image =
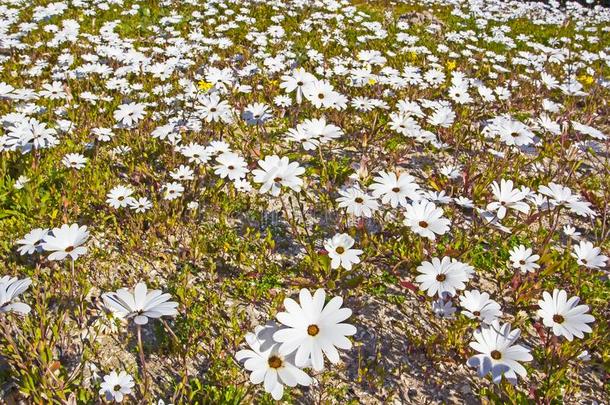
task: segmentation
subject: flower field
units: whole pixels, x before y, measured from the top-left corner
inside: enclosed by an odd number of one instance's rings
[[[0,0],[0,309],[0,404],[273,404],[429,404],[446,403],[575,404],[608,403],[610,396],[609,255],[610,241],[610,9],[597,1],[392,0]]]

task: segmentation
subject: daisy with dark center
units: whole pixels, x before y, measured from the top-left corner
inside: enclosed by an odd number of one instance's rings
[[[86,163],[87,163],[88,159],[81,154],[75,153],[67,153],[62,159],[62,164],[67,167],[78,170],[84,168]]]
[[[132,203],[133,199],[132,195],[134,190],[128,186],[118,185],[111,189],[107,196],[106,202],[113,208],[117,209],[126,207]]]
[[[410,205],[407,205],[405,215],[404,224],[408,226],[413,232],[434,241],[437,235],[444,235],[449,229],[450,221],[443,217],[443,211],[441,208],[437,208],[435,204],[425,200],[415,202]]]
[[[80,226],[76,224],[69,225],[65,224],[58,228],[54,228],[51,232],[44,236],[42,246],[43,250],[52,252],[47,259],[52,260],[62,260],[68,256],[74,261],[79,257],[87,253],[87,248],[82,246],[90,236],[86,226]]]
[[[509,209],[513,209],[523,213],[529,213],[529,205],[523,201],[527,197],[527,193],[523,190],[513,188],[513,184],[512,180],[506,180],[502,179],[499,184],[494,181],[491,186],[494,197],[497,201],[489,203],[487,206],[487,210],[495,212],[499,220],[503,219],[506,215]]]
[[[177,182],[170,182],[165,184],[161,187],[163,191],[163,198],[170,201],[174,200],[178,198],[182,195],[184,191],[184,187],[181,183]]]
[[[231,107],[227,101],[221,100],[217,93],[211,93],[213,94],[203,96],[198,99],[199,104],[195,107],[200,117],[207,122],[220,122],[229,123],[231,120]]]
[[[141,198],[134,198],[132,202],[130,203],[129,207],[137,213],[142,213],[152,208],[152,203],[148,198],[144,197],[139,197]]]
[[[314,139],[317,143],[323,144],[339,138],[343,135],[343,131],[338,126],[327,123],[326,118],[323,117],[318,119],[308,119],[297,126],[309,139]]]
[[[358,187],[353,187],[346,190],[340,190],[339,193],[342,197],[336,198],[340,208],[346,208],[346,212],[357,217],[371,217],[373,213],[378,210],[379,204],[375,198],[364,192]]]
[[[194,143],[190,143],[190,144],[186,146],[181,148],[180,151],[185,157],[187,157],[190,163],[202,164],[206,163],[211,159],[212,153],[209,147]]]
[[[277,331],[281,330],[278,324],[272,321],[265,325],[256,327],[254,333],[250,333],[246,334],[245,339],[250,349],[241,350],[236,353],[236,357],[237,361],[242,362],[247,370],[251,371],[250,378],[250,382],[254,384],[264,383],[264,388],[266,392],[270,393],[275,400],[280,400],[283,396],[285,386],[293,387],[297,385],[307,386],[311,384],[313,380],[302,370],[294,364],[294,354],[284,355],[279,352],[279,344],[273,340],[273,336]]]
[[[521,345],[515,343],[520,335],[520,329],[511,330],[510,324],[507,323],[501,326],[497,320],[493,320],[490,325],[482,325],[479,329],[474,332],[474,341],[470,343],[470,347],[479,353],[469,358],[467,364],[472,367],[476,367],[480,377],[491,374],[493,383],[500,383],[503,377],[512,384],[516,384],[518,376],[525,377],[527,373],[526,369],[518,362],[530,362],[533,358],[529,349]]]
[[[303,89],[303,93],[306,99],[312,103],[317,108],[328,108],[333,106],[337,97],[337,94],[334,90],[332,85],[327,80],[316,80],[308,83]]]
[[[245,177],[247,172],[249,172],[246,161],[239,155],[233,152],[222,152],[216,159],[217,164],[214,168],[214,173],[218,175],[222,178],[228,177],[231,180],[237,180]]]
[[[242,118],[245,120],[248,125],[258,125],[263,124],[272,118],[272,113],[271,109],[268,105],[261,103],[253,103],[248,105],[242,114]]]
[[[123,319],[132,319],[138,325],[144,325],[148,323],[149,318],[160,318],[164,316],[173,316],[177,314],[177,309],[178,303],[170,301],[171,297],[169,293],[163,293],[159,290],[148,291],[146,284],[142,283],[138,283],[135,287],[133,294],[123,287],[117,291],[103,294],[102,298],[107,308],[113,312],[116,317]]]
[[[608,257],[602,254],[601,253],[601,247],[596,247],[590,242],[586,241],[582,241],[577,245],[573,245],[573,250],[572,257],[576,258],[578,264],[590,269],[596,269],[603,268],[606,264]]]
[[[382,171],[374,179],[374,183],[368,187],[372,190],[373,196],[380,198],[383,204],[389,204],[393,209],[399,206],[408,207],[408,200],[415,201],[421,199],[421,192],[413,177],[405,173],[401,173],[398,177],[393,171],[389,173]]]
[[[428,296],[433,296],[438,293],[439,298],[446,294],[454,296],[457,290],[463,290],[471,276],[467,269],[461,262],[453,261],[448,257],[443,257],[441,261],[439,258],[432,258],[431,262],[425,261],[416,269],[421,274],[417,276],[415,280],[420,283],[420,289],[426,291]]]
[[[264,160],[259,160],[260,169],[256,169],[251,172],[254,176],[253,182],[261,184],[260,193],[265,193],[269,192],[272,196],[279,196],[282,187],[287,187],[296,192],[300,191],[303,184],[303,180],[299,176],[305,172],[305,168],[301,167],[298,162],[290,162],[287,157],[280,158],[278,155],[267,156]]]
[[[331,268],[335,269],[342,267],[347,270],[351,270],[353,264],[357,264],[361,262],[359,256],[364,252],[359,249],[351,249],[355,242],[351,236],[347,234],[337,234],[324,242],[324,247],[327,252],[329,257],[331,260]]]
[[[533,272],[541,267],[535,262],[541,257],[538,255],[532,254],[532,248],[527,248],[523,245],[519,245],[514,248],[510,253],[510,260],[512,263],[513,268],[519,269],[522,273]]]
[[[21,239],[15,242],[19,247],[18,249],[21,255],[31,254],[42,251],[42,243],[45,237],[48,233],[50,229],[36,228],[31,231],[27,234]]]
[[[103,396],[108,401],[114,401],[118,403],[122,402],[124,398],[132,393],[131,389],[134,387],[135,383],[132,376],[123,371],[119,373],[113,371],[109,374],[103,377],[103,381],[100,385],[99,394]]]
[[[538,315],[542,318],[544,325],[552,329],[554,335],[559,336],[564,336],[567,340],[572,341],[574,337],[583,338],[585,332],[589,333],[592,332],[591,327],[587,324],[594,322],[595,318],[587,313],[590,308],[586,305],[578,305],[580,298],[575,296],[568,299],[566,291],[562,290],[554,289],[552,295],[547,292],[543,292],[543,299],[538,301],[539,308]]]
[[[133,102],[132,103],[119,105],[117,109],[113,114],[114,118],[120,126],[130,127],[136,124],[144,117],[145,113],[145,105]]]
[[[460,296],[460,304],[463,309],[462,313],[469,318],[476,319],[488,324],[495,320],[502,315],[499,304],[496,301],[492,300],[487,292],[482,293],[477,290],[473,290],[464,292],[463,296]]]
[[[356,327],[342,322],[351,316],[352,312],[349,308],[341,308],[343,301],[341,297],[334,297],[325,305],[326,294],[323,289],[318,289],[313,296],[305,289],[301,289],[299,296],[299,303],[289,298],[284,299],[284,305],[287,311],[278,313],[277,320],[288,328],[277,331],[273,335],[273,339],[280,344],[279,353],[286,355],[296,352],[295,357],[295,365],[304,367],[311,361],[312,367],[317,371],[324,370],[324,354],[334,365],[340,361],[339,353],[336,348],[347,350],[353,345],[347,337],[356,334]]]

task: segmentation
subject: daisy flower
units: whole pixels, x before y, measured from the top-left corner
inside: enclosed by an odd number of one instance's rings
[[[581,233],[574,227],[570,225],[564,225],[562,229],[564,234],[567,236],[568,236],[573,239],[579,239],[577,238],[581,236]]]
[[[404,222],[405,225],[410,227],[411,231],[423,237],[425,237],[431,240],[435,240],[437,235],[444,235],[449,229],[450,221],[443,217],[443,211],[441,208],[437,208],[433,202],[422,200],[406,206],[406,210]]]
[[[274,97],[274,103],[277,107],[284,108],[290,107],[292,104],[292,100],[290,97],[282,95],[277,95],[279,96]]]
[[[50,229],[42,228],[36,228],[31,231],[27,234],[21,239],[15,242],[20,246],[18,249],[21,255],[32,254],[36,251],[42,251],[41,244],[44,238],[48,233]]]
[[[27,176],[23,175],[20,175],[16,181],[14,185],[14,188],[18,190],[22,189],[30,180]]]
[[[316,80],[308,83],[303,87],[303,94],[307,100],[311,102],[316,108],[326,108],[333,107],[336,101],[337,95],[332,86],[328,81],[322,80]]]
[[[453,302],[450,300],[446,300],[443,298],[439,298],[432,302],[432,310],[435,315],[440,318],[449,319],[453,319],[456,309],[453,305]]]
[[[583,331],[589,333],[592,331],[588,323],[594,322],[595,318],[587,313],[590,308],[586,305],[578,305],[579,297],[574,296],[567,300],[567,292],[563,290],[554,289],[552,296],[547,291],[543,292],[543,299],[538,301],[539,309],[538,314],[542,319],[545,326],[552,328],[554,335],[559,336],[563,336],[571,342],[574,336],[580,338],[584,337]]]
[[[529,349],[521,345],[515,343],[520,335],[520,329],[511,330],[511,326],[507,323],[501,326],[496,319],[489,325],[483,325],[474,332],[474,341],[470,343],[470,347],[479,353],[469,358],[467,364],[471,367],[476,367],[480,377],[491,374],[493,382],[497,384],[501,382],[503,376],[512,384],[516,384],[518,376],[525,377],[527,373],[526,369],[518,362],[530,362],[533,358]]]
[[[231,108],[228,102],[220,99],[220,97],[215,93],[210,94],[212,95],[202,97],[198,100],[201,104],[197,106],[197,107],[202,119],[209,123],[212,122],[223,122],[227,123],[230,122]]]
[[[62,164],[67,167],[79,170],[85,167],[85,165],[88,160],[86,157],[81,154],[75,153],[70,153],[65,155],[62,159]]]
[[[133,190],[131,187],[119,185],[111,189],[107,195],[106,202],[113,208],[117,209],[126,207],[133,202],[133,197],[130,196],[133,194]]]
[[[464,292],[463,296],[460,296],[460,304],[463,309],[462,313],[469,318],[478,320],[488,324],[495,320],[502,315],[499,304],[496,301],[492,300],[487,292],[482,293],[477,290],[473,290]]]
[[[0,279],[0,313],[14,312],[23,315],[25,315],[29,313],[31,309],[29,305],[22,303],[17,300],[17,296],[24,292],[31,284],[31,279],[27,278],[20,280],[15,277],[5,276]]]
[[[248,180],[244,179],[238,179],[233,182],[234,186],[237,191],[242,192],[249,192],[253,190],[253,186],[252,185]]]
[[[341,361],[337,349],[349,350],[352,346],[351,341],[345,337],[356,334],[356,328],[351,324],[341,323],[351,316],[352,312],[349,308],[341,308],[343,301],[341,297],[334,297],[325,305],[325,292],[321,289],[316,290],[314,296],[306,289],[301,289],[299,296],[299,304],[290,298],[284,299],[284,305],[287,311],[278,313],[276,319],[288,328],[277,331],[273,335],[273,339],[280,344],[279,351],[282,355],[287,355],[296,351],[295,364],[300,367],[305,367],[310,360],[314,370],[321,372],[324,368],[324,354],[334,365]]]
[[[213,168],[215,169],[214,173],[222,178],[228,177],[231,180],[243,179],[248,171],[246,161],[239,155],[233,152],[222,152],[216,159],[217,165]]]
[[[146,284],[140,282],[135,287],[133,294],[123,287],[115,292],[105,293],[102,296],[105,306],[118,317],[124,319],[133,319],[137,325],[144,325],[148,323],[149,318],[159,318],[163,316],[173,316],[177,314],[178,303],[170,301],[171,297],[169,293],[163,293],[159,290],[148,291]]]
[[[527,197],[527,193],[517,189],[514,189],[512,180],[506,180],[502,179],[499,184],[494,181],[491,185],[492,191],[497,201],[487,204],[487,210],[494,212],[495,210],[499,220],[503,219],[506,215],[508,209],[511,208],[526,214],[529,212],[529,205],[522,201]]]
[[[100,385],[99,394],[103,396],[108,401],[122,402],[125,396],[131,394],[131,390],[135,384],[132,376],[123,371],[117,374],[117,371],[113,371],[109,374],[104,376],[103,381]]]
[[[274,322],[270,322],[263,326],[257,326],[254,333],[249,333],[244,337],[250,349],[241,350],[236,353],[236,359],[240,362],[244,362],[244,367],[251,372],[250,377],[250,383],[255,384],[264,383],[264,388],[266,392],[270,393],[275,400],[280,400],[283,396],[285,386],[293,387],[297,385],[308,386],[312,383],[311,377],[298,367],[294,365],[294,354],[285,355],[279,352],[280,344],[273,341],[273,335],[276,331],[280,330],[278,325]]]
[[[144,197],[141,197],[137,199],[133,198],[129,205],[129,207],[137,213],[142,213],[152,208],[152,203],[148,198]]]
[[[242,118],[245,120],[248,125],[254,125],[263,124],[272,118],[272,113],[271,109],[268,105],[261,103],[253,103],[248,105],[242,114]]]
[[[326,119],[323,117],[319,119],[308,119],[298,126],[304,133],[308,135],[312,138],[319,140],[320,143],[325,143],[334,139],[340,138],[343,134],[343,131],[338,126],[331,124],[327,124]]]
[[[533,142],[534,134],[526,125],[517,120],[507,117],[503,117],[505,118],[498,122],[496,129],[501,141],[502,141],[509,146],[525,146],[530,144]]]
[[[42,246],[42,250],[54,252],[48,256],[48,260],[63,260],[66,256],[70,256],[74,260],[87,253],[87,248],[81,245],[85,243],[89,237],[89,232],[86,226],[80,226],[76,224],[69,225],[65,224],[58,228],[54,228],[51,232],[44,236]]]
[[[408,207],[407,199],[414,201],[419,200],[421,195],[419,187],[415,182],[414,177],[402,172],[399,176],[392,172],[388,173],[383,171],[378,173],[378,176],[373,179],[375,182],[368,187],[372,190],[373,197],[380,198],[383,204],[389,204],[393,209],[399,206]]]
[[[512,249],[510,253],[510,259],[513,267],[519,269],[522,273],[533,272],[541,267],[535,262],[541,257],[538,255],[534,255],[531,248],[527,248],[523,245],[519,245]]]
[[[178,168],[171,172],[170,173],[170,177],[175,180],[180,181],[194,180],[194,171],[188,166],[184,165],[180,165]]]
[[[208,162],[211,158],[212,152],[209,148],[199,144],[194,143],[190,143],[189,145],[182,147],[180,151],[182,155],[188,158],[189,163],[203,164]]]
[[[316,79],[315,76],[307,72],[300,68],[293,70],[292,75],[285,75],[281,77],[282,82],[280,84],[280,88],[284,90],[286,93],[290,93],[295,92],[296,96],[296,100],[299,105],[302,101],[303,93],[303,89],[311,83],[317,80]]]
[[[258,163],[261,169],[256,169],[251,172],[254,176],[253,181],[262,185],[259,191],[261,194],[269,192],[273,196],[278,196],[283,186],[287,187],[296,192],[300,192],[303,181],[299,176],[306,172],[304,168],[300,166],[298,162],[290,162],[287,157],[280,158],[277,155],[268,156],[263,160],[259,160]]]
[[[543,195],[549,198],[550,202],[553,206],[566,205],[572,202],[577,201],[577,197],[572,192],[570,188],[556,183],[552,182],[545,186],[544,185],[539,187],[539,192]]]
[[[162,188],[164,190],[163,197],[166,200],[170,201],[174,200],[178,198],[182,195],[184,191],[184,187],[181,183],[175,182],[171,182],[163,185]]]
[[[571,255],[576,258],[578,264],[587,268],[594,269],[598,269],[605,266],[607,261],[608,257],[602,254],[601,253],[601,249],[598,247],[594,247],[592,243],[587,241],[581,241],[578,245],[574,245],[573,248],[574,251]]]
[[[336,269],[342,267],[347,270],[351,270],[353,264],[357,264],[361,262],[359,256],[364,252],[359,249],[351,249],[355,241],[350,235],[344,233],[342,234],[337,234],[324,242],[324,247],[327,252],[329,257],[331,260],[331,268]]]
[[[440,298],[445,294],[452,296],[456,295],[456,291],[465,289],[466,283],[471,278],[471,274],[466,271],[466,267],[459,262],[453,261],[448,257],[443,257],[442,259],[436,258],[432,258],[432,262],[424,261],[417,268],[417,272],[422,273],[415,278],[416,282],[420,283],[420,289],[426,291],[428,296],[433,297],[436,293]]]
[[[120,124],[127,127],[131,127],[132,125],[136,124],[144,117],[145,113],[144,105],[133,102],[132,103],[120,105],[117,110],[114,111],[113,115],[115,120]]]
[[[346,208],[346,213],[355,215],[357,217],[365,217],[370,218],[374,212],[378,210],[379,205],[375,198],[364,192],[358,187],[352,187],[346,190],[340,190],[339,193],[342,197],[336,198],[340,208]]]
[[[302,124],[298,124],[296,128],[290,128],[286,134],[285,134],[288,140],[301,143],[304,150],[315,150],[320,143],[320,141],[313,132],[310,132],[305,129]]]
[[[432,115],[428,119],[428,121],[431,125],[446,128],[448,128],[452,126],[455,120],[456,116],[455,112],[449,107],[444,105],[440,105],[433,109]]]

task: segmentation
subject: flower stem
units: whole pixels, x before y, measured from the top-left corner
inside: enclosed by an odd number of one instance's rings
[[[148,375],[146,367],[146,363],[143,348],[141,329],[141,325],[137,324],[137,338],[138,348],[141,366],[142,375],[144,383],[144,387],[142,395],[145,397],[148,391]]]
[[[70,266],[72,279],[71,288],[71,295],[74,299],[75,297],[75,285],[73,284],[77,283],[77,280],[75,276],[75,265],[73,257],[72,260],[70,262]]]

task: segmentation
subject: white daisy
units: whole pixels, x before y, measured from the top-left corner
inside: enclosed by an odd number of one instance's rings
[[[477,368],[479,376],[483,377],[490,372],[494,383],[500,383],[503,376],[512,384],[516,384],[518,375],[524,378],[527,374],[527,370],[518,362],[530,362],[533,358],[529,349],[521,345],[515,344],[520,335],[520,329],[511,330],[510,324],[507,323],[501,326],[496,319],[491,324],[482,326],[474,332],[474,341],[470,343],[470,347],[480,353],[469,358],[467,362],[469,366]]]
[[[324,242],[324,247],[328,254],[328,255],[331,260],[331,268],[336,269],[342,267],[347,270],[351,270],[353,264],[357,264],[361,262],[359,256],[364,252],[359,249],[351,249],[355,241],[350,235],[344,233],[342,234],[337,234]]]
[[[21,239],[15,242],[20,246],[18,249],[21,255],[32,254],[37,251],[39,252],[43,250],[41,245],[44,238],[48,233],[50,229],[36,228],[31,231],[27,234]]]
[[[148,291],[146,284],[140,282],[135,286],[133,294],[123,287],[115,292],[106,293],[102,295],[103,300],[107,308],[113,312],[118,318],[133,319],[136,324],[140,325],[144,325],[148,323],[149,318],[159,318],[163,316],[173,316],[177,314],[178,303],[170,301],[171,297],[169,293],[163,293],[159,290]]]
[[[334,364],[338,363],[340,359],[337,349],[349,350],[352,346],[351,341],[345,337],[356,334],[356,327],[342,322],[351,316],[352,312],[349,308],[341,308],[343,301],[341,297],[334,297],[325,305],[326,294],[323,289],[318,289],[313,297],[307,289],[301,289],[299,296],[300,304],[289,298],[284,299],[284,305],[287,312],[281,312],[277,314],[277,320],[289,328],[276,331],[273,336],[274,340],[281,343],[279,352],[286,355],[296,351],[295,364],[300,367],[306,366],[310,360],[315,371],[320,371],[324,369],[324,354]]]
[[[443,217],[443,211],[441,208],[437,208],[433,202],[422,200],[406,206],[404,224],[409,227],[413,232],[434,241],[437,235],[444,235],[449,229],[450,221],[446,218]]]
[[[294,365],[294,353],[286,355],[282,354],[279,350],[280,344],[273,341],[273,334],[279,330],[279,326],[275,322],[270,322],[263,326],[257,326],[254,333],[249,333],[244,337],[251,349],[241,350],[236,353],[236,359],[241,362],[244,361],[244,367],[251,372],[250,377],[250,382],[254,384],[264,383],[264,388],[266,392],[270,393],[275,400],[280,400],[284,392],[284,385],[291,387],[298,385],[307,386],[311,384],[313,380],[302,370]]]
[[[547,291],[543,292],[543,299],[538,301],[539,309],[538,314],[542,319],[545,326],[552,328],[553,332],[556,336],[564,336],[571,342],[574,336],[581,338],[585,337],[583,332],[589,333],[592,331],[588,323],[594,322],[595,318],[587,313],[590,308],[586,305],[578,305],[579,297],[574,296],[567,300],[567,292],[563,290],[554,289],[552,296]]]
[[[76,224],[69,225],[65,224],[59,228],[55,228],[43,238],[42,250],[54,252],[48,256],[48,260],[63,260],[66,256],[70,256],[74,260],[87,253],[87,248],[81,245],[85,243],[89,237],[89,232],[86,226],[80,226]]]
[[[431,262],[425,261],[421,263],[416,269],[421,274],[416,277],[416,282],[420,283],[420,289],[426,291],[427,295],[431,297],[437,293],[439,298],[446,294],[452,296],[456,295],[456,291],[465,289],[466,283],[471,278],[471,274],[466,271],[466,267],[459,262],[453,261],[448,257],[444,257],[441,259],[434,257]]]
[[[107,402],[108,401],[122,402],[126,395],[130,395],[135,384],[132,376],[123,371],[117,374],[117,371],[113,371],[109,374],[104,376],[103,381],[100,385],[99,394],[104,396]]]
[[[5,313],[14,312],[23,315],[28,314],[31,310],[30,306],[17,300],[18,295],[24,292],[31,284],[31,279],[27,278],[19,280],[15,277],[5,276],[0,278],[0,313]]]
[[[541,257],[538,255],[534,255],[531,248],[527,248],[523,245],[519,245],[512,249],[510,253],[510,260],[513,267],[519,269],[522,273],[533,272],[541,267],[535,262]]]

